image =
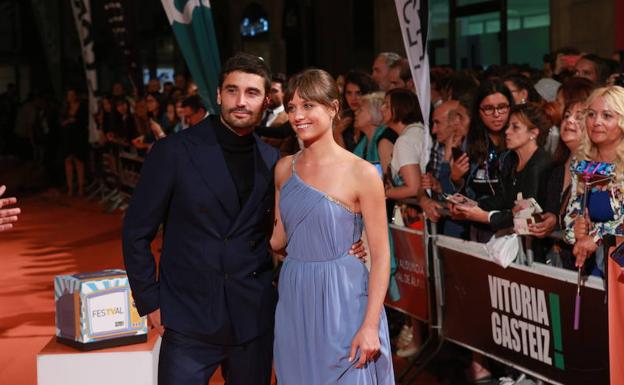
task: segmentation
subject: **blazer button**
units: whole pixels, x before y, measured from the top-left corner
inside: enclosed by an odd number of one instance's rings
[[[252,240],[249,241],[249,245],[251,248],[255,247],[256,243],[256,241]]]
[[[227,238],[226,236],[223,240],[225,244],[227,244],[229,240],[228,236]]]
[[[251,276],[254,278],[256,278],[258,274],[257,273],[255,270],[254,272],[252,272]]]
[[[224,279],[227,280],[229,279],[229,274],[227,273],[224,274]]]

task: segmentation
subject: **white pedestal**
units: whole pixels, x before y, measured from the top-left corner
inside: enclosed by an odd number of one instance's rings
[[[85,352],[57,343],[55,337],[43,348],[37,356],[37,385],[111,385],[157,385],[157,374],[160,338],[156,333],[150,333],[146,343]]]

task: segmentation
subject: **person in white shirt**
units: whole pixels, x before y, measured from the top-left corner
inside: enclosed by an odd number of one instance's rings
[[[286,78],[284,74],[278,73],[273,76],[272,79],[269,97],[269,103],[264,120],[261,124],[261,126],[268,127],[279,127],[288,121],[288,116],[283,105],[284,91],[286,84]]]
[[[407,89],[398,88],[390,91],[386,95],[385,107],[381,110],[384,115],[384,123],[397,134],[398,138],[394,145],[390,167],[390,176],[393,183],[386,185],[386,196],[391,199],[398,200],[417,196],[420,186],[421,175],[426,165],[421,161],[425,143],[425,132],[422,115],[416,95]]]
[[[293,154],[301,148],[296,139],[295,133],[288,121],[288,115],[285,110],[283,103],[284,97],[284,90],[287,84],[287,80],[284,74],[278,73],[273,75],[269,95],[269,103],[263,119],[258,127],[254,131],[267,143],[279,149],[283,156]]]

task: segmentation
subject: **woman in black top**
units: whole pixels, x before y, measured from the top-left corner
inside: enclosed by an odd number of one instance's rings
[[[506,151],[504,130],[508,123],[510,107],[514,105],[510,90],[499,80],[486,80],[479,86],[474,100],[470,126],[467,136],[466,152],[468,156],[469,166],[464,176],[456,175],[452,178],[458,190],[463,194],[476,201],[496,195],[501,181],[500,174]],[[490,227],[480,223],[471,223],[470,240],[487,243],[492,234]],[[457,160],[465,165],[465,157]]]
[[[572,174],[570,170],[570,164],[580,145],[584,134],[584,100],[571,101],[565,108],[560,132],[560,142],[554,158],[553,167],[547,182],[545,205],[543,207],[544,213],[540,222],[529,226],[530,234],[538,238],[544,238],[549,236],[553,231],[562,229],[563,220],[568,204]],[[552,264],[574,270],[574,259],[572,255],[572,247],[564,242],[557,240],[553,245],[553,257],[558,256],[558,260],[553,260]]]
[[[518,193],[522,193],[523,199],[534,198],[542,207],[545,203],[545,192],[546,180],[551,168],[551,159],[549,155],[543,148],[547,133],[552,124],[538,105],[530,103],[511,107],[509,124],[505,132],[505,144],[510,151],[504,160],[500,176],[501,180],[494,195],[479,200],[478,206],[454,205],[451,211],[466,219],[487,224],[495,231],[509,228],[513,226],[513,210]]]
[[[349,71],[345,77],[345,85],[342,97],[340,116],[334,127],[334,138],[338,144],[349,151],[353,150],[359,141],[361,136],[361,132],[353,127],[355,111],[359,108],[361,97],[365,95],[378,90],[378,86],[369,74],[359,71]]]
[[[89,152],[89,116],[87,104],[80,101],[75,89],[68,89],[66,96],[66,104],[61,115],[61,125],[63,152],[68,195],[73,197],[74,191],[74,169],[76,173],[78,185],[78,196],[84,195],[85,171],[85,162],[87,161]]]

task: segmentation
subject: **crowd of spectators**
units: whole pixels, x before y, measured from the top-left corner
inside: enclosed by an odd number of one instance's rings
[[[604,275],[604,257],[602,244],[609,235],[623,235],[624,115],[624,68],[621,61],[566,47],[545,56],[543,70],[523,65],[509,65],[456,71],[445,67],[431,68],[431,118],[424,122],[408,61],[395,53],[383,52],[374,59],[370,72],[355,68],[337,76],[342,93],[340,114],[334,125],[334,137],[339,145],[378,166],[386,187],[389,223],[404,223],[405,199],[419,204],[406,210],[422,210],[427,218],[438,226],[438,233],[484,243],[497,233],[518,231],[514,217],[532,198],[542,209],[527,226],[535,259],[555,266],[572,269],[584,266],[588,274]],[[124,180],[124,173],[139,173],[141,160],[155,141],[201,122],[207,113],[194,83],[177,74],[174,83],[150,79],[143,95],[128,94],[121,83],[114,83],[110,92],[101,95],[95,119],[99,135],[97,142],[89,143],[87,102],[73,89],[67,90],[65,101],[58,107],[42,94],[33,94],[20,104],[13,84],[0,97],[0,154],[29,158],[46,166],[54,177],[54,165],[62,165],[64,185],[69,195],[100,194],[113,210],[125,207],[125,198],[131,194],[132,181]],[[289,124],[283,101],[287,78],[282,74],[273,75],[267,110],[256,133],[286,155],[295,153],[301,146]],[[598,182],[583,180],[574,171],[582,160],[615,164],[615,175]],[[399,355],[408,356],[418,351],[418,322],[408,321],[398,338]],[[468,377],[474,380],[490,375],[482,360],[475,355]],[[425,147],[425,135],[432,136],[432,147]]]
[[[35,163],[44,170],[45,184],[63,191],[69,196],[102,196],[110,211],[124,207],[131,193],[132,181],[128,181],[125,191],[121,191],[124,165],[119,154],[136,156],[139,162],[155,141],[197,123],[206,116],[207,110],[197,92],[197,86],[184,75],[177,74],[174,82],[161,83],[158,79],[152,79],[145,85],[143,94],[135,89],[129,93],[120,81],[111,85],[110,92],[99,93],[97,111],[90,118],[88,100],[85,94],[74,88],[67,88],[63,102],[57,103],[51,95],[33,91],[21,104],[14,84],[9,84],[5,93],[0,96],[0,157]],[[93,135],[89,128],[90,120],[94,121],[97,135]],[[134,170],[141,169],[139,164]]]
[[[624,235],[622,199],[624,156],[624,69],[620,61],[583,53],[573,48],[564,48],[545,56],[544,69],[537,70],[524,65],[491,66],[487,68],[456,71],[449,68],[431,68],[431,114],[429,122],[423,121],[407,60],[394,53],[381,53],[373,60],[371,75],[354,69],[339,77],[344,81],[341,119],[335,124],[335,141],[359,156],[379,165],[385,181],[388,201],[388,222],[407,225],[412,208],[400,201],[416,202],[429,220],[437,224],[438,233],[483,243],[499,235],[516,232],[527,236],[533,257],[536,261],[567,269],[584,268],[586,274],[604,276],[604,245],[610,235]],[[397,339],[398,356],[408,356],[417,352],[421,333],[417,321],[407,319]],[[588,182],[576,174],[577,165],[582,160],[615,164],[615,173],[606,179]],[[487,360],[475,353],[466,375],[471,382],[491,376]],[[525,222],[515,220],[516,213],[536,203],[542,211]],[[433,146],[425,148],[424,135],[432,134]],[[422,151],[429,151],[429,161],[423,165]]]

